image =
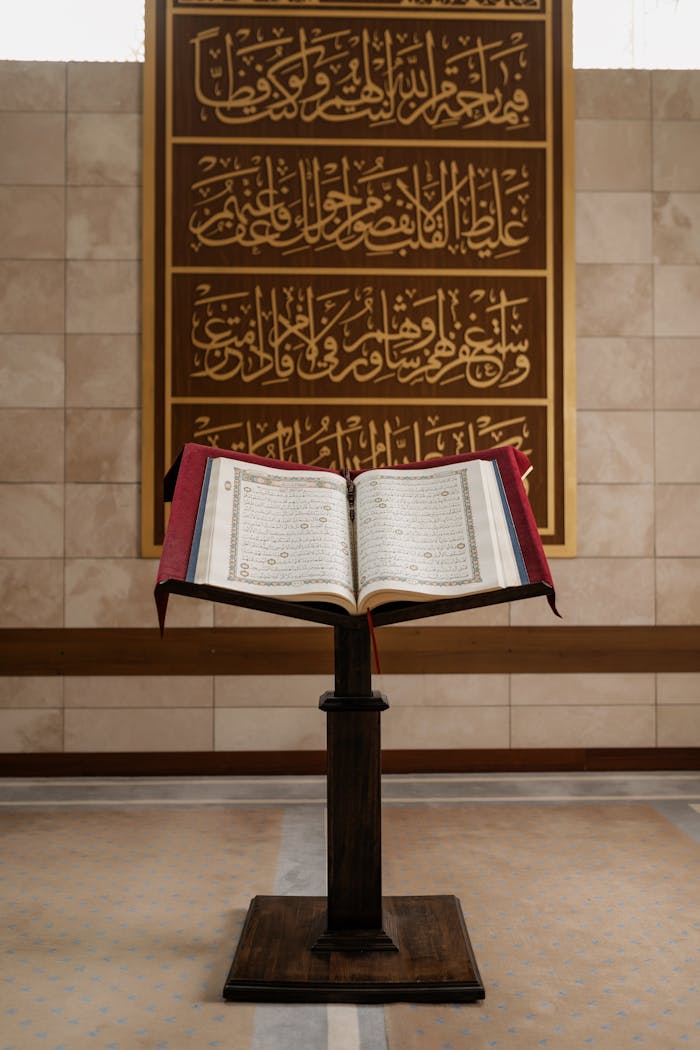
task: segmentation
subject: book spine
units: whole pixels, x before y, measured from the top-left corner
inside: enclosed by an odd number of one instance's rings
[[[497,461],[493,461],[494,472],[498,485],[503,505],[505,517],[509,532],[516,562],[522,585],[530,582],[518,535],[516,529],[502,476]]]
[[[201,491],[200,499],[186,576],[187,582],[194,582],[199,551],[203,521],[205,509],[212,463],[212,459],[210,457],[207,461]]]

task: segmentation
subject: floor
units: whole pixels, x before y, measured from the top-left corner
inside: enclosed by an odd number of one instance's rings
[[[116,1050],[224,1047],[240,1050],[506,1050],[649,1047],[664,1050],[700,1047],[700,773],[389,776],[383,780],[384,890],[389,894],[454,893],[460,898],[486,991],[486,1001],[470,1005],[296,1006],[222,1003],[221,991],[249,901],[255,894],[324,894],[325,890],[325,783],[319,777],[136,779],[0,779],[0,929],[0,1050]]]

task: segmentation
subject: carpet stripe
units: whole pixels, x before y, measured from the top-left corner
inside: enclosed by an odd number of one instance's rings
[[[352,1005],[329,1005],[327,1009],[328,1017],[328,1050],[360,1050],[360,1036],[358,1014],[358,1008]]]
[[[358,1022],[360,1041],[360,1050],[387,1050],[388,1045],[387,1038],[385,1016],[385,1010],[383,1006],[363,1006],[358,1008]]]
[[[273,892],[277,895],[325,895],[326,852],[324,827],[325,814],[317,809],[297,807],[296,803],[285,811],[282,830],[277,871]],[[329,1027],[326,1007],[322,1005],[293,1005],[263,1004],[256,1007],[251,1050],[329,1050]]]

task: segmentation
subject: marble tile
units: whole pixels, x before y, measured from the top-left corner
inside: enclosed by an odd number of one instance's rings
[[[67,236],[67,259],[139,259],[141,255],[141,193],[137,187],[111,186],[92,187],[69,187],[67,193],[66,214]]]
[[[700,409],[700,338],[657,338],[654,345],[654,361],[655,407],[660,410],[693,409]]]
[[[595,192],[589,191],[576,193],[576,236],[575,247],[577,263],[649,263],[652,259],[652,195],[648,192]]]
[[[65,710],[65,752],[151,752],[174,751],[211,751],[213,738],[213,710],[172,708],[118,710],[112,709],[80,709]]]
[[[700,193],[664,193],[658,192],[653,194],[653,231],[654,261],[659,264],[700,265]]]
[[[224,751],[326,750],[326,716],[318,710],[317,703],[310,702],[308,707],[275,708],[274,719],[264,708],[216,708],[214,714],[215,736],[215,751]]]
[[[65,488],[65,552],[67,557],[89,557],[135,558],[139,553],[139,525],[140,521],[139,486],[135,484],[69,484]]]
[[[509,604],[489,606],[472,610],[465,610],[426,618],[417,622],[422,626],[463,626],[467,627],[488,626],[506,626],[509,622]]]
[[[657,597],[656,620],[659,625],[697,625],[700,621],[700,557],[690,558],[668,558],[656,557],[656,579]]]
[[[638,120],[577,120],[575,126],[576,145],[575,184],[578,191],[602,190],[615,191],[643,191],[651,189],[652,148],[651,122]]]
[[[655,191],[695,192],[700,190],[700,121],[659,121],[654,124],[653,143],[653,165],[652,186]]]
[[[657,674],[657,703],[662,704],[696,704],[700,703],[700,673],[662,673]]]
[[[47,258],[62,259],[64,255],[65,227],[65,192],[62,186],[0,186],[0,257],[8,259],[30,259]]]
[[[148,708],[152,709],[203,708],[213,707],[213,679],[206,676],[185,676],[179,677],[126,675],[122,676],[65,676],[65,708],[118,709]]]
[[[700,719],[697,708],[691,704],[670,705],[659,708],[658,713],[658,732],[657,747],[700,747]]]
[[[139,415],[135,409],[82,409],[75,408],[66,411],[66,480],[73,482],[136,482],[139,478],[138,440],[139,432]]]
[[[652,95],[653,117],[657,120],[700,120],[700,70],[653,70],[652,75]]]
[[[596,673],[564,674],[516,674],[511,676],[511,701],[514,706],[542,706],[547,708],[565,706],[602,706],[655,704],[655,674],[638,673],[618,674]]]
[[[654,491],[652,485],[614,484],[586,484],[578,486],[577,511],[578,557],[650,557],[654,555]]]
[[[653,481],[654,447],[654,418],[652,412],[636,411],[580,411],[578,415],[578,479],[580,484],[643,484]]]
[[[65,263],[61,260],[0,260],[0,331],[8,333],[62,333],[64,329],[64,283]]]
[[[74,334],[66,338],[66,404],[70,407],[101,408],[138,408],[140,401],[139,395],[140,381],[140,347],[138,335],[100,335]]]
[[[63,565],[60,559],[36,558],[27,559],[13,558],[0,560],[0,592],[3,598],[0,608],[0,628],[54,628],[63,626]]]
[[[0,482],[42,482],[57,483],[63,481],[64,459],[64,414],[62,410],[48,408],[32,409],[20,408],[16,409],[4,408],[0,410],[0,447],[4,450],[0,460]]]
[[[142,95],[143,63],[135,62],[68,62],[67,67],[67,109],[73,113],[81,112],[100,113],[117,112],[139,114],[142,110]]]
[[[386,694],[392,708],[396,706],[413,708],[426,707],[434,708],[507,706],[509,702],[509,680],[507,675],[414,674],[382,674],[373,676],[374,688]]]
[[[382,741],[384,750],[417,749],[444,749],[509,748],[509,709],[503,706],[471,707],[466,712],[455,708],[393,706],[382,717]]]
[[[562,748],[655,747],[655,708],[651,705],[638,706],[634,705],[609,706],[603,705],[563,705],[559,707],[541,706],[513,707],[511,744],[512,748]]]
[[[70,627],[157,627],[157,621],[153,592],[156,576],[157,562],[151,559],[105,558],[97,559],[84,558],[65,560],[65,626]],[[192,626],[211,626],[211,615],[208,603],[171,595],[167,623],[169,627]]]
[[[577,119],[596,120],[648,120],[651,115],[651,75],[649,70],[625,69],[575,69],[575,111]]]
[[[47,185],[62,186],[65,179],[65,117],[63,113],[0,112],[0,141],[3,145],[0,155],[0,184],[18,186]]]
[[[333,690],[334,684],[333,675],[284,675],[261,675],[216,676],[214,680],[214,701],[216,707],[259,708],[264,709],[275,708],[304,707],[315,704],[324,692]],[[381,689],[378,685],[374,684],[372,688]]]
[[[672,412],[660,411],[655,414],[655,449],[656,479],[657,483],[682,483],[695,484],[700,483],[700,458],[697,454],[697,450],[700,446],[700,411],[680,411]]]
[[[60,676],[42,677],[18,676],[0,677],[0,708],[15,708],[38,709],[63,708],[63,680]],[[4,749],[0,746],[0,751]]]
[[[655,518],[656,540],[656,553],[658,557],[700,557],[700,484],[661,484],[656,486],[656,513]]]
[[[654,354],[654,343],[651,338],[579,337],[576,342],[577,388],[577,409],[651,409],[653,404]]]
[[[306,621],[293,619],[287,617],[232,605],[217,603],[212,603],[214,622],[215,627],[261,627],[265,628],[284,627],[306,627],[314,625]]]
[[[0,736],[2,751],[9,753],[41,753],[62,751],[63,739],[63,713],[58,711],[23,709],[0,709]]]
[[[30,334],[2,334],[0,338],[0,407],[18,407],[55,408],[62,407],[64,399],[64,336],[59,334],[34,335]]]
[[[693,337],[700,336],[700,266],[683,266],[659,265],[654,268],[654,289],[653,298],[655,335],[663,337]]]
[[[70,333],[92,333],[105,334],[136,333],[140,332],[140,265],[134,261],[68,261],[66,275],[66,331]]]
[[[58,484],[16,484],[0,484],[0,557],[5,558],[54,558],[63,556],[63,486]]]
[[[112,185],[139,186],[141,181],[141,118],[139,114],[117,113],[71,113],[67,119],[67,183],[71,186],[89,186]]]
[[[66,88],[66,65],[62,62],[12,61],[0,61],[0,110],[25,113],[34,111],[63,112],[65,108]]]
[[[512,626],[529,626],[622,625],[653,625],[655,615],[655,583],[653,558],[621,558],[584,558],[551,560],[550,564],[557,595],[557,606],[563,619],[559,620],[553,616],[546,602],[542,599],[513,603],[511,618]]]
[[[651,336],[653,329],[652,304],[652,266],[641,265],[583,264],[576,267],[577,336]]]
[[[214,603],[178,595],[170,595],[167,614],[167,627],[209,627],[216,626],[214,622]],[[153,581],[155,581],[155,564],[154,562]],[[152,621],[148,626],[155,626]]]

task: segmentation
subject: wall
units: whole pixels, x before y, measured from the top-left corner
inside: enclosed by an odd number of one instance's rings
[[[1,63],[0,68],[0,494],[0,628],[153,627],[154,561],[139,559],[140,66],[136,64]],[[552,562],[565,625],[697,625],[700,621],[700,125],[700,72],[580,71],[576,72],[578,419],[578,557]],[[332,683],[324,677],[41,677],[0,678],[0,752],[55,752],[322,749],[325,728],[315,698]],[[382,722],[385,748],[526,748],[700,746],[700,674],[604,674],[388,676],[381,682],[393,705]],[[271,617],[174,598],[169,626],[270,625]],[[449,625],[553,625],[546,601],[541,599],[448,618]]]

